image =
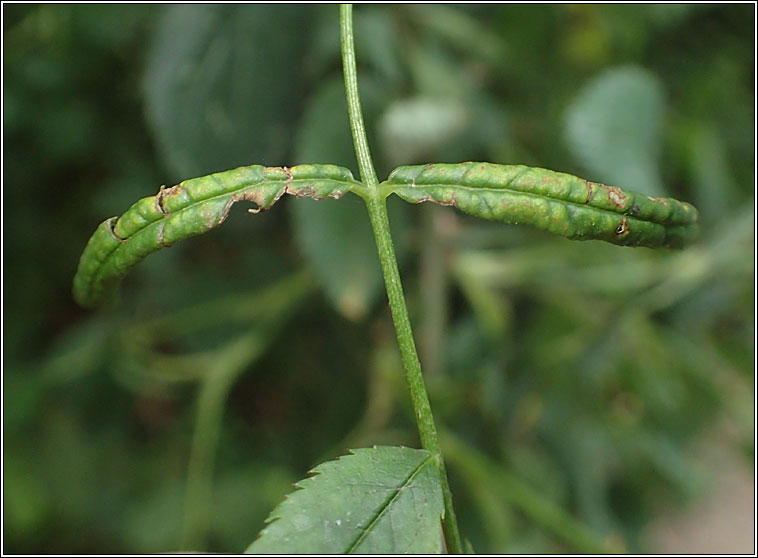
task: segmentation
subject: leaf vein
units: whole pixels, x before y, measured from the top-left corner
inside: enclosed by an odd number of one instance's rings
[[[433,458],[429,455],[413,470],[399,487],[392,489],[393,494],[388,497],[377,510],[377,512],[367,526],[350,546],[345,553],[353,553],[371,532],[372,529],[389,510],[393,502],[399,498],[404,488],[408,487],[413,480],[429,463]],[[391,522],[391,527],[394,534],[394,526]]]

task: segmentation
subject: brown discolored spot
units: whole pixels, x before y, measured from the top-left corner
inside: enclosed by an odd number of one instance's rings
[[[107,220],[109,230],[111,234],[114,238],[120,242],[125,242],[129,239],[122,238],[117,234],[115,229],[118,219],[117,217],[112,217]]]
[[[248,201],[256,204],[257,208],[249,208],[247,212],[256,214],[265,211],[278,200],[286,188],[286,186],[267,207],[265,203],[265,199],[261,196],[261,192],[254,190],[246,190],[232,196],[226,205],[220,218],[219,219],[217,224],[221,224],[227,217],[231,207],[235,203],[241,201]]]
[[[286,189],[286,194],[293,195],[297,197],[306,197],[306,196],[315,198],[316,189],[312,186],[304,186],[297,189],[291,188],[289,185]]]
[[[165,226],[166,222],[164,221],[160,223],[160,224],[158,232],[158,241],[162,247],[167,248],[171,247],[173,245],[165,243]]]
[[[165,185],[162,185],[159,190],[158,194],[156,196],[156,206],[159,212],[163,215],[169,215],[170,213],[165,206],[165,197],[168,195],[176,195],[180,185],[176,185],[166,189]]]
[[[412,202],[414,203],[433,202],[441,205],[448,206],[455,206],[457,202],[454,196],[448,199],[440,199],[436,198],[431,195],[427,195],[416,199]]]
[[[631,213],[634,215],[639,215],[641,210],[640,209],[639,205],[635,204],[630,209]]]
[[[214,208],[206,206],[200,206],[200,216],[205,219],[205,227],[207,231],[221,224],[225,219],[228,214],[230,207],[234,201],[232,197],[225,205],[223,211],[219,214]]]
[[[623,236],[629,233],[629,225],[625,216],[617,226],[614,232],[614,236]]]
[[[433,201],[440,204],[440,205],[449,206],[454,206],[456,202],[456,201],[454,197],[446,198],[440,198],[440,199],[429,197],[429,201]]]
[[[292,180],[293,180],[293,176],[291,168],[284,166],[277,166],[273,167],[266,167],[264,171],[278,171],[284,173],[286,178],[285,187],[285,192],[289,188]]]
[[[627,198],[626,194],[619,188],[614,186],[605,186],[607,185],[598,185],[603,188],[606,192],[611,202],[619,208],[623,208],[626,204]]]
[[[158,198],[157,202],[159,210],[162,214],[167,216],[171,214],[166,207],[165,203],[167,198],[175,197],[185,192],[184,191],[183,182],[169,188],[161,187],[157,196]]]
[[[275,167],[276,169],[281,170],[287,175],[285,186],[282,193],[284,193],[298,197],[312,196],[315,192],[315,188],[311,186],[301,187],[298,189],[293,188],[292,185],[293,176],[291,168],[284,166],[282,167]],[[278,200],[281,194],[276,196],[274,202]],[[259,210],[263,211],[268,208],[263,208]],[[257,213],[258,211],[253,211]]]
[[[587,198],[585,202],[587,204],[589,204],[592,200],[594,196],[596,189],[596,187],[600,185],[597,183],[585,180],[585,182],[587,186]]]
[[[281,171],[283,172],[291,178],[292,176],[291,170],[289,167],[283,166],[269,166],[264,168],[266,169],[264,170],[273,171]]]
[[[163,197],[165,189],[165,185],[161,185],[158,192],[154,198],[154,204],[157,211],[162,215],[167,215],[167,212],[163,204]]]
[[[648,199],[655,203],[660,203],[664,205],[664,206],[668,206],[668,200],[664,198],[661,198],[648,196]]]

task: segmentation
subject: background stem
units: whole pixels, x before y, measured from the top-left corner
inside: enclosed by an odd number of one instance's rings
[[[340,23],[343,64],[351,128],[362,179],[367,187],[365,197],[382,267],[392,316],[411,397],[422,446],[433,454],[438,464],[445,509],[443,529],[448,552],[462,554],[462,547],[446,471],[434,421],[415,345],[390,232],[385,195],[379,192],[377,179],[371,158],[363,120],[358,89],[352,26],[352,4],[342,4],[340,10]]]
[[[185,517],[182,539],[182,549],[197,551],[204,549],[212,517],[213,476],[216,448],[218,442],[225,405],[229,392],[240,375],[265,347],[260,335],[256,331],[231,342],[219,352],[214,366],[202,382],[198,397],[196,422],[188,471],[187,489],[185,505]]]

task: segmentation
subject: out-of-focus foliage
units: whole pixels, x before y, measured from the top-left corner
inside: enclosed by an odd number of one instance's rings
[[[298,110],[281,110],[301,101],[296,75],[306,43],[310,7],[260,6],[253,15],[246,6],[201,6],[177,5],[165,9],[159,18],[146,59],[144,82],[147,117],[153,128],[160,152],[172,172],[181,177],[196,176],[249,164],[251,157],[257,157],[258,164],[275,165],[286,155],[291,142],[290,131],[297,120]],[[287,22],[285,33],[277,22]]]
[[[225,227],[149,258],[125,282],[121,306],[109,312],[85,313],[71,301],[70,285],[82,247],[97,224],[164,184],[241,164],[336,163],[354,168],[341,88],[337,14],[335,6],[5,5],[4,9],[4,345],[4,551],[21,553],[156,552],[187,548],[239,552],[252,540],[270,511],[310,467],[357,446],[418,443],[372,252],[359,202],[289,200],[253,220],[234,210]],[[462,530],[478,552],[564,552],[609,548],[651,550],[639,536],[662,503],[682,502],[710,486],[687,451],[691,443],[715,424],[726,420],[748,460],[753,460],[754,273],[753,8],[748,5],[567,5],[387,6],[356,8],[359,77],[379,176],[401,164],[473,160],[541,166],[693,203],[701,211],[702,241],[686,251],[674,253],[566,241],[541,232],[469,219],[446,208],[392,207],[390,216],[406,253],[402,269],[437,419],[449,433],[450,471]],[[336,250],[322,254],[312,238],[329,238]]]
[[[652,73],[636,67],[617,67],[602,73],[588,82],[577,95],[576,99],[566,111],[566,142],[577,160],[602,182],[610,184],[623,184],[634,191],[643,191],[650,195],[661,196],[665,193],[657,170],[658,160],[662,154],[661,145],[661,133],[664,104],[662,84]]]

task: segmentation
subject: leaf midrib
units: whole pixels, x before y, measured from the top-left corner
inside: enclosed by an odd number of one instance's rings
[[[627,212],[612,210],[598,207],[589,203],[581,203],[573,201],[514,189],[507,187],[496,188],[490,187],[473,186],[458,184],[429,183],[412,185],[405,183],[399,184],[386,181],[380,185],[388,188],[390,192],[398,195],[397,187],[407,188],[413,190],[421,190],[429,188],[449,188],[469,190],[476,193],[483,192],[503,193],[524,196],[589,209],[613,216],[624,216],[635,221],[665,226],[686,226],[696,224],[695,214],[690,221],[678,221],[664,220],[658,221],[650,219],[645,219]],[[627,194],[633,193],[637,196],[636,192],[626,192]],[[683,203],[676,200],[672,200],[678,203]]]
[[[368,525],[344,553],[352,554],[371,532],[374,525],[383,517],[394,501],[398,499],[402,492],[403,488],[407,487],[410,483],[433,458],[433,455],[428,455],[409,475],[400,486],[395,489],[393,494],[385,500],[382,505],[377,508],[376,513]]]

